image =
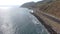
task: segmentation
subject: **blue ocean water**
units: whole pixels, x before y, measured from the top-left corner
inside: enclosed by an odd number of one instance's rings
[[[14,8],[13,10],[13,8],[9,10],[5,10],[5,12],[0,12],[3,14],[0,15],[2,18],[0,19],[2,19],[0,27],[1,27],[0,30],[1,28],[0,33],[1,34],[49,34],[49,33],[45,27],[40,23],[36,17],[31,14],[30,15],[30,10],[25,8]]]

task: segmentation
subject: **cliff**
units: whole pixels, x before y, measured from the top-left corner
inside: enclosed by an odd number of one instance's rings
[[[29,3],[25,3],[20,7],[28,8],[35,7],[36,3],[34,2],[27,2]]]

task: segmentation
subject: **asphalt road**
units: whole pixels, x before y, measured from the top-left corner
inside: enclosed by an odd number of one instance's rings
[[[28,12],[31,12],[27,9],[23,8],[17,8],[13,9],[14,8],[7,10],[1,10],[0,13],[0,24],[1,22],[0,27],[0,34],[49,34],[43,25],[38,21],[36,17],[35,17]]]

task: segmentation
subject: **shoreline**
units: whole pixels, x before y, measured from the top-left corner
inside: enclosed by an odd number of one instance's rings
[[[57,32],[53,30],[51,26],[47,24],[36,14],[34,13],[30,13],[33,15],[40,21],[43,26],[44,24],[44,26],[48,31],[50,34],[57,34]]]

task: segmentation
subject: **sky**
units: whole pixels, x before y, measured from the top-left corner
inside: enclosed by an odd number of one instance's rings
[[[0,0],[0,6],[9,5],[22,5],[24,3],[34,1],[34,2],[41,1],[43,0]]]

